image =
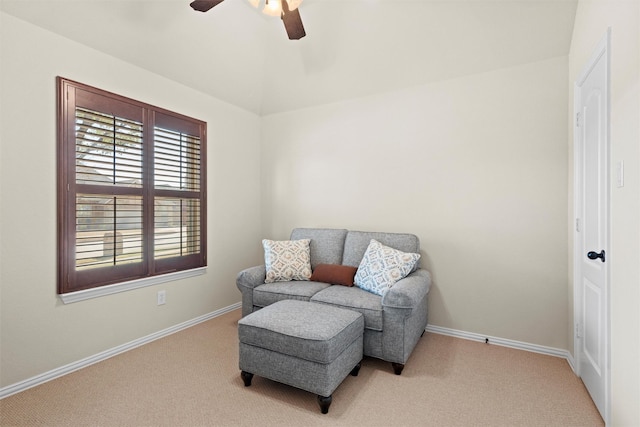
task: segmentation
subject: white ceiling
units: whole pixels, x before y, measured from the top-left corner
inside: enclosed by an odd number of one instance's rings
[[[205,13],[195,12],[189,6],[190,0],[0,0],[0,10],[250,111],[263,115],[362,96],[565,55],[569,51],[577,0],[304,0],[299,9],[308,35],[299,41],[288,41],[281,20],[263,15],[245,0],[227,0]]]

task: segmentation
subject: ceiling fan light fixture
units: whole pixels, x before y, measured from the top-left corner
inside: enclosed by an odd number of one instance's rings
[[[286,0],[288,5],[289,10],[292,11],[298,8],[299,6],[302,2],[302,0]]]
[[[263,9],[263,13],[270,16],[279,17],[282,15],[282,9],[281,0],[266,0],[266,1],[265,5]]]
[[[283,12],[282,13],[282,9],[281,0],[265,0],[263,9],[263,13],[270,16],[281,16]],[[286,1],[288,6],[288,10],[291,11],[296,10],[302,2],[302,0],[283,0]],[[256,8],[260,7],[261,0],[248,0],[251,5]]]
[[[297,7],[301,4],[302,0],[264,0],[264,5],[263,12],[268,15],[280,17],[284,25],[287,35],[290,40],[298,40],[306,36],[306,33]],[[189,5],[195,10],[201,12],[206,12],[225,0],[193,0]],[[263,0],[248,0],[257,9]]]

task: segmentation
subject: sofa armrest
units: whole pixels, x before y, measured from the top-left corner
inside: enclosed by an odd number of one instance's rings
[[[236,279],[236,285],[240,291],[248,290],[252,290],[257,286],[264,284],[266,276],[266,269],[265,265],[260,265],[245,269],[239,272]]]
[[[382,300],[383,309],[393,309],[408,310],[409,312],[421,302],[430,289],[431,283],[431,277],[428,271],[423,269],[419,269],[399,281],[384,294]]]
[[[253,312],[253,292],[254,288],[264,283],[266,276],[266,269],[264,265],[260,265],[245,269],[239,272],[236,279],[236,284],[242,295],[242,317],[243,317]]]

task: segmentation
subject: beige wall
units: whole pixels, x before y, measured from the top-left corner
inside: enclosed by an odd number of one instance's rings
[[[640,7],[638,1],[624,0],[600,0],[596,1],[579,1],[569,57],[569,110],[573,111],[573,85],[598,43],[605,35],[607,28],[611,27],[611,184],[611,264],[610,301],[611,323],[611,426],[640,426],[640,310],[640,86]],[[618,161],[624,161],[625,186],[618,189],[615,183],[615,166]],[[570,146],[570,168],[572,160],[573,130],[570,126],[569,142]],[[572,265],[571,248],[569,254],[569,265]],[[574,292],[570,286],[570,296]]]
[[[625,160],[625,188],[612,188],[612,425],[639,425],[640,377],[640,261],[640,96],[638,88],[640,55],[640,11],[636,0],[580,1],[569,59],[558,58],[345,102],[260,118],[136,67],[0,13],[0,384],[6,386],[240,301],[234,285],[236,271],[261,261],[261,237],[286,238],[293,226],[322,226],[417,233],[422,242],[423,265],[434,273],[429,323],[444,327],[572,350],[571,249],[571,200],[572,149],[567,153],[565,140],[571,141],[572,84],[606,27],[612,26],[612,161]],[[63,306],[55,295],[55,75],[60,75],[203,119],[209,123],[209,269],[204,276]],[[155,293],[166,288],[168,305],[157,307]]]
[[[258,243],[260,238],[259,157],[260,118],[151,73],[135,67],[4,14],[0,13],[1,66],[0,191],[0,245],[2,268],[0,272],[1,318],[0,387],[15,383],[236,303],[240,296],[235,286],[235,274],[242,268],[255,264],[262,257]],[[208,269],[205,275],[63,306],[56,294],[56,177],[55,76],[60,75],[208,121]],[[161,289],[167,291],[167,305],[156,306],[156,292]]]
[[[294,226],[320,226],[416,233],[421,240],[423,264],[435,276],[430,301],[430,324],[563,349],[567,348],[567,170],[567,57],[562,57],[325,106],[263,117],[262,162],[263,231],[271,238],[286,238]]]

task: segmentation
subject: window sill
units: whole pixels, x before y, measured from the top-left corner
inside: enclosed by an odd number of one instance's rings
[[[127,291],[144,287],[152,286],[163,283],[201,275],[206,273],[206,267],[199,268],[144,278],[116,284],[58,295],[64,304],[68,304],[90,299],[113,294]]]

